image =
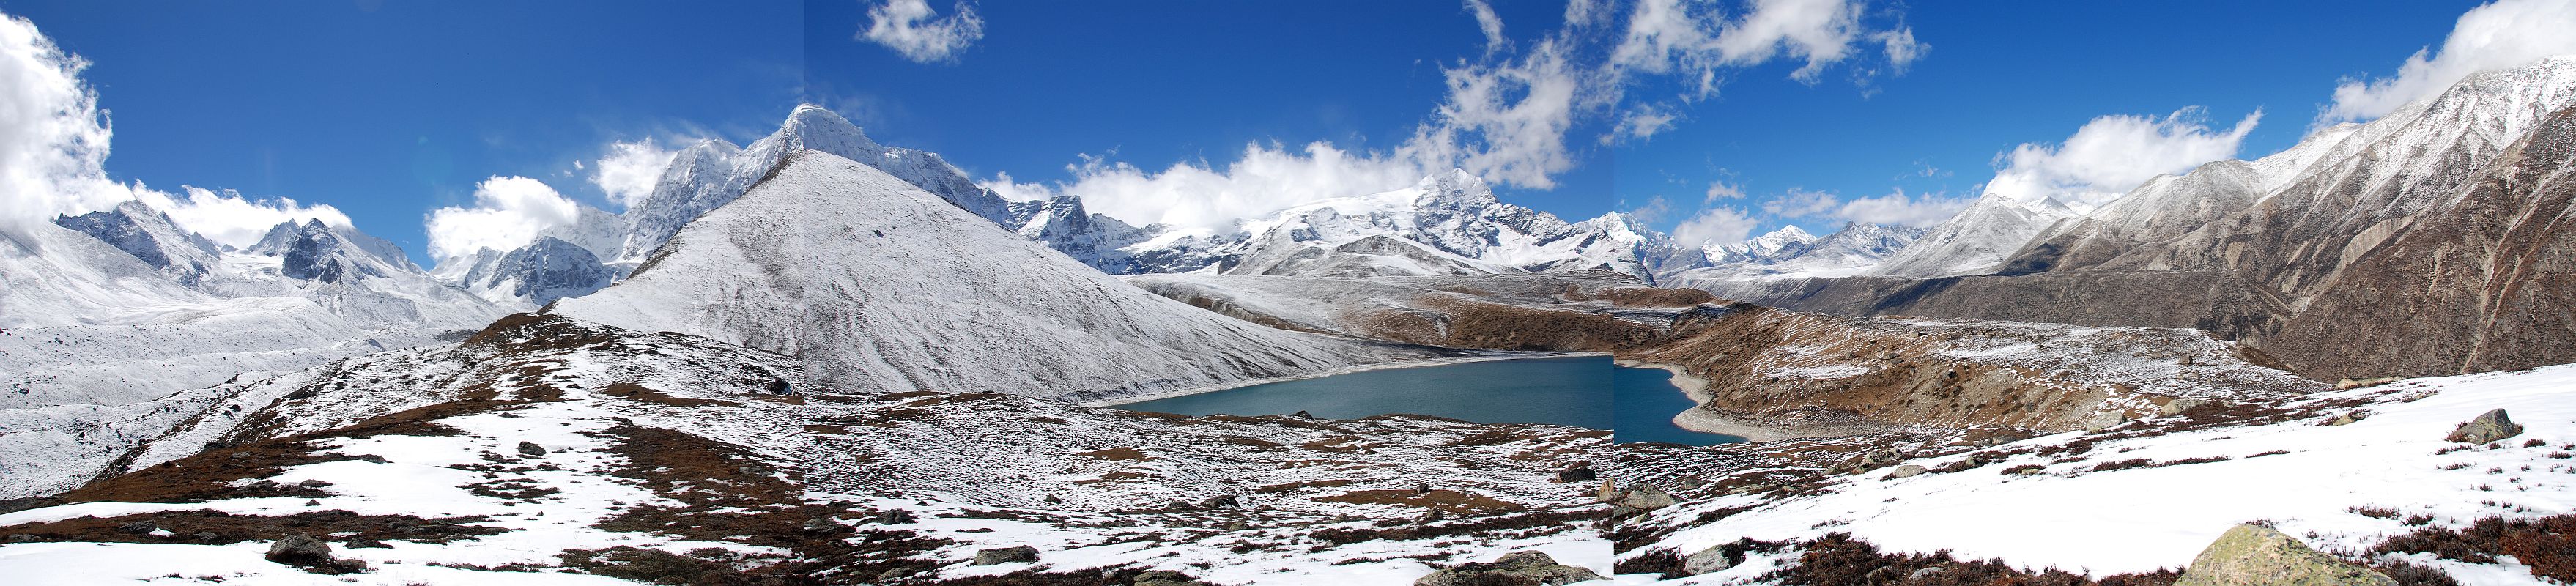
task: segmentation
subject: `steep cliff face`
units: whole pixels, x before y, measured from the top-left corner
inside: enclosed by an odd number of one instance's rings
[[[2576,155],[2576,107],[2557,111],[2533,134],[2507,149],[2452,197],[2446,198],[2386,241],[2342,267],[2339,280],[2263,342],[2297,367],[2324,377],[2358,378],[2431,372],[2473,372],[2516,369],[2570,361],[2576,327],[2576,249]]]

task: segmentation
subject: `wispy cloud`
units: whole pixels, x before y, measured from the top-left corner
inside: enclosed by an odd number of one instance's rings
[[[2157,175],[2187,171],[2203,163],[2234,157],[2243,139],[2262,119],[2262,111],[2252,112],[2228,128],[2211,128],[2201,108],[2186,108],[2164,116],[2111,115],[2094,118],[2059,144],[2026,143],[1996,157],[1998,173],[1985,187],[1985,193],[2029,202],[2052,197],[2073,205],[2097,205],[2114,199]]]
[[[2319,122],[2359,121],[2384,116],[2408,102],[2438,94],[2456,82],[2477,71],[2519,66],[2547,56],[2576,53],[2576,10],[2576,0],[2500,0],[2463,13],[2436,53],[2429,47],[2412,54],[2399,67],[2395,75],[2373,79],[2345,78],[2333,91],[2333,101],[2320,112]]]
[[[884,4],[872,6],[868,12],[870,23],[858,33],[857,38],[885,46],[918,63],[939,63],[954,62],[965,49],[982,38],[984,21],[971,5],[960,1],[949,16],[938,16],[926,0],[889,0]]]

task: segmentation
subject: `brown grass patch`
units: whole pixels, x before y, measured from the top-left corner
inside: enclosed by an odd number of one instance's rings
[[[1135,447],[1118,447],[1108,449],[1076,453],[1075,455],[1084,456],[1111,461],[1146,461],[1152,458]]]
[[[328,538],[344,541],[373,540],[442,543],[504,533],[509,530],[468,525],[488,520],[479,516],[430,519],[404,515],[363,515],[336,509],[279,516],[244,515],[212,510],[172,511],[102,518],[90,517],[0,527],[0,540],[205,544],[214,545],[273,540],[295,534],[320,536],[347,532],[355,535]],[[174,534],[166,537],[127,531],[124,527],[142,522]]]
[[[1392,489],[1352,491],[1339,495],[1320,497],[1314,500],[1360,504],[1380,504],[1418,507],[1450,514],[1481,514],[1517,510],[1522,508],[1518,505],[1490,497],[1443,489],[1420,494],[1413,490]]]
[[[742,407],[741,403],[729,401],[677,397],[638,384],[621,382],[610,384],[601,391],[603,395],[648,403],[676,407],[695,407],[709,405],[724,407]]]

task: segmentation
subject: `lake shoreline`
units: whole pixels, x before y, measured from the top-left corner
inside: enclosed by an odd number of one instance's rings
[[[1487,351],[1476,355],[1409,360],[1369,364],[1291,375],[1234,381],[1212,385],[1151,394],[1081,402],[1075,404],[1087,407],[1108,407],[1202,394],[1260,385],[1372,371],[1432,367],[1491,361],[1564,358],[1607,357],[1609,353],[1583,352],[1564,353],[1548,352]]]
[[[1705,407],[1711,398],[1707,392],[1708,380],[1687,372],[1679,365],[1614,358],[1614,364],[1625,367],[1663,370],[1672,373],[1671,383],[1694,403],[1694,407],[1686,409],[1672,417],[1673,424],[1686,430],[1743,437],[1748,442],[1772,441],[1813,437],[1844,436],[1883,431],[1873,426],[1788,426],[1761,424],[1729,416]]]

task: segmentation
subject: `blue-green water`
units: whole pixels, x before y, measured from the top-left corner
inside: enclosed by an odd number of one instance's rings
[[[1702,445],[1743,441],[1733,436],[1692,432],[1673,425],[1670,417],[1693,405],[1670,381],[1670,374],[1661,370],[1618,367],[1606,356],[1487,361],[1414,368],[1376,370],[1243,387],[1234,389],[1118,405],[1122,409],[1194,415],[1270,415],[1304,411],[1321,418],[1344,419],[1394,413],[1429,415],[1487,423],[1541,423],[1614,430],[1615,442],[1662,442]]]

